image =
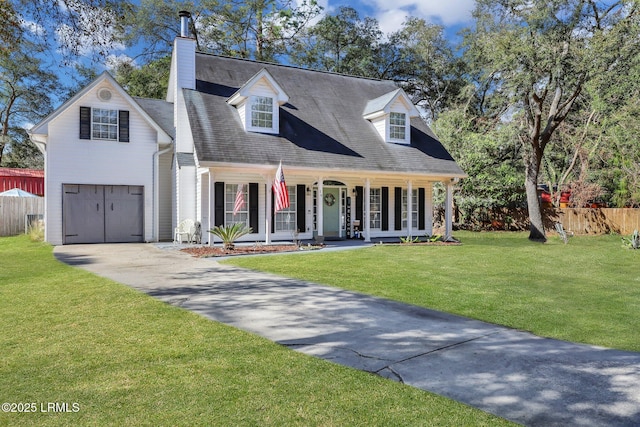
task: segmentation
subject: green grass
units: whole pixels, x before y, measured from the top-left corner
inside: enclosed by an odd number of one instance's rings
[[[298,425],[302,426],[389,425],[509,425],[506,421],[448,399],[372,375],[298,353],[251,334],[208,320],[190,312],[166,304],[119,284],[56,262],[48,245],[30,242],[23,236],[0,240],[0,402],[36,403],[37,413],[0,413],[0,425],[192,426],[203,425]],[[79,404],[79,411],[74,413],[39,412],[48,402]]]
[[[235,258],[227,262],[238,266],[272,272],[431,308],[533,332],[537,335],[640,352],[640,252],[623,248],[620,237],[615,235],[574,237],[565,245],[553,235],[546,244],[532,243],[524,233],[482,233],[460,232],[455,235],[464,243],[459,246],[384,245],[344,252],[322,252],[264,257]]]

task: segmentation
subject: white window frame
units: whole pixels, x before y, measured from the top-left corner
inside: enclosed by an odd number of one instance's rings
[[[91,108],[91,139],[96,140],[118,141],[119,123],[119,114],[118,110],[99,108]],[[108,121],[103,121],[104,118]]]
[[[389,122],[389,139],[394,141],[398,141],[407,142],[407,114],[403,112],[390,112],[388,118]],[[402,119],[402,123],[398,123],[396,122]],[[399,137],[400,134],[403,137]]]
[[[264,130],[273,131],[275,128],[274,123],[276,118],[274,102],[274,98],[270,96],[259,95],[255,95],[250,97],[248,116],[249,128],[255,130]],[[265,123],[268,121],[267,116],[270,116],[270,126],[264,126],[260,125],[260,121]],[[262,106],[270,106],[270,110],[263,110],[258,108]],[[254,120],[254,115],[263,115],[265,116],[256,118],[257,124]]]
[[[418,227],[418,189],[414,188],[412,191],[412,229],[416,230]],[[403,187],[402,192],[402,201],[401,205],[402,209],[402,229],[408,229],[407,223],[408,225],[407,202],[408,202],[407,195],[407,189]]]
[[[382,192],[381,188],[370,188],[370,219],[369,217],[370,225],[370,229],[381,230],[382,226]]]
[[[248,192],[249,184],[235,184],[225,183],[225,225],[229,226],[235,223],[243,223],[249,228],[249,203]],[[236,215],[233,215],[235,205],[235,201],[237,193],[238,185],[243,185],[243,190],[245,203],[241,210],[240,209]]]
[[[274,218],[275,232],[295,232],[297,229],[297,193],[295,185],[287,186],[290,206],[275,213]]]

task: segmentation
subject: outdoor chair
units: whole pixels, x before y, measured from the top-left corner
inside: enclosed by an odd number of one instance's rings
[[[185,219],[175,228],[174,233],[174,243],[182,243],[184,237],[186,237],[186,243],[192,243],[194,238],[195,230],[195,224],[193,220],[189,219]]]
[[[201,244],[202,242],[202,228],[201,224],[198,220],[197,222],[195,222],[193,237],[193,243],[197,244]]]

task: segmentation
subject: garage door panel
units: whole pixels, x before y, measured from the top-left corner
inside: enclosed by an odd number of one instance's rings
[[[68,244],[77,243],[97,243],[104,242],[104,195],[103,186],[97,185],[71,185],[65,184],[63,187],[63,214],[64,222],[63,226],[64,238],[64,243]]]
[[[64,244],[83,243],[97,243],[144,242],[144,186],[116,186],[64,184],[63,189],[63,206]]]
[[[114,242],[143,242],[143,186],[105,186],[105,241],[109,243]]]

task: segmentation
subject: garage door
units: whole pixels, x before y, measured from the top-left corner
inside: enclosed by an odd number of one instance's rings
[[[144,199],[142,186],[118,186],[63,184],[63,222],[64,244],[83,243],[110,243],[143,242]]]

